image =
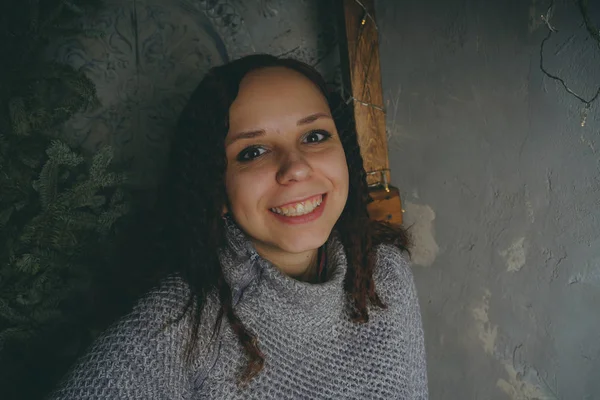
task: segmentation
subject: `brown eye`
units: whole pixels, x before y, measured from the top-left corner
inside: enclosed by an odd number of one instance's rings
[[[238,161],[243,162],[251,161],[259,157],[267,151],[264,148],[256,146],[252,146],[247,148],[240,152],[237,158]]]
[[[331,134],[326,131],[322,130],[317,130],[309,132],[305,137],[304,140],[305,143],[317,143],[325,141],[331,137]]]

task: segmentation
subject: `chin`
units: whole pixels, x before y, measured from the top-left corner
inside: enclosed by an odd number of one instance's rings
[[[286,253],[297,254],[317,249],[326,243],[342,211],[340,203],[335,196],[331,196],[331,198],[323,202],[323,212],[315,218],[310,219],[291,222],[274,213],[270,210],[266,210],[267,215],[261,215],[253,214],[260,217],[256,219],[243,221],[242,230],[246,225],[249,229],[244,229],[249,236],[273,249],[277,249]],[[241,215],[248,215],[251,213],[241,213]],[[330,197],[328,193],[327,198]]]
[[[329,236],[329,233],[316,236],[314,235],[298,237],[288,241],[280,241],[277,245],[280,249],[288,253],[301,253],[317,249],[323,245],[327,240]]]
[[[291,229],[287,226],[285,230],[279,229],[275,229],[270,232],[271,240],[270,240],[275,246],[288,253],[300,253],[311,250],[317,249],[323,245],[328,239],[332,231],[333,225],[327,224],[318,224],[317,226],[309,227],[294,227],[297,229]]]

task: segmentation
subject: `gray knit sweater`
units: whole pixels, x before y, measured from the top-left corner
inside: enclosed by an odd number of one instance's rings
[[[377,249],[376,288],[387,310],[371,310],[369,323],[359,324],[350,321],[343,286],[346,264],[345,252],[335,233],[331,235],[327,247],[328,277],[325,283],[311,284],[293,280],[257,254],[248,238],[233,224],[229,224],[228,233],[229,246],[220,253],[225,276],[232,286],[235,311],[245,325],[258,336],[259,346],[265,356],[265,368],[243,388],[236,386],[237,378],[246,361],[242,347],[225,318],[218,338],[211,340],[212,328],[219,308],[216,295],[209,296],[203,315],[194,365],[185,365],[183,351],[188,339],[190,319],[164,327],[166,322],[179,315],[189,293],[187,286],[177,275],[168,279],[142,299],[131,312],[105,332],[73,369],[52,395],[52,399],[249,399],[424,399],[428,398],[424,343],[419,307],[411,272],[403,255],[394,247],[382,245]]]

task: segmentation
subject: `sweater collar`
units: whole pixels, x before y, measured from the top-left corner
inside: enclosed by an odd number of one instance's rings
[[[278,315],[267,317],[274,318],[280,317],[284,319],[293,318],[288,322],[299,321],[305,328],[317,324],[327,323],[330,319],[340,315],[344,304],[344,280],[347,268],[347,262],[345,252],[337,232],[333,231],[328,240],[326,248],[327,254],[328,275],[325,282],[316,284],[299,281],[285,274],[273,264],[259,255],[250,239],[231,218],[227,217],[225,221],[226,228],[227,246],[221,250],[221,262],[225,278],[231,286],[234,306],[241,300],[246,290],[252,286],[261,288],[256,292],[260,299],[261,304],[269,309],[274,310]]]

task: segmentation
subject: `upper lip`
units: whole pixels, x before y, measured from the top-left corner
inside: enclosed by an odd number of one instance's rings
[[[318,194],[314,194],[309,196],[305,196],[301,198],[291,201],[285,203],[274,207],[272,208],[280,208],[288,206],[292,204],[301,203],[308,200],[309,199],[320,196],[324,196],[326,194],[324,193],[320,193]]]

